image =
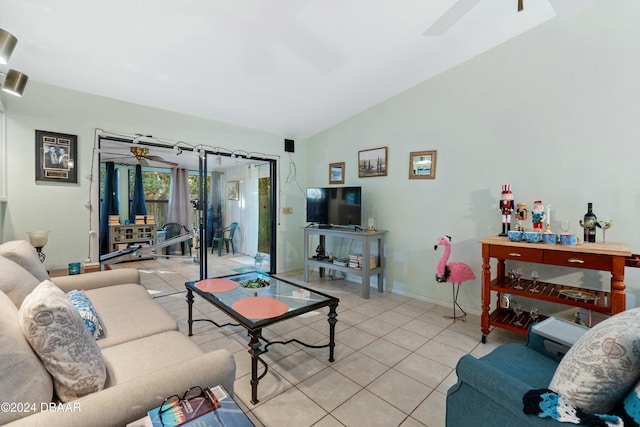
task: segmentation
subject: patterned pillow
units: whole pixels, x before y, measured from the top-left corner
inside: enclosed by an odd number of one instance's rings
[[[583,335],[570,349],[560,362],[549,386],[550,389],[572,401],[577,407],[588,413],[610,413],[616,404],[620,402],[629,391],[640,375],[640,308],[636,308],[618,314],[602,322]]]
[[[26,297],[19,311],[19,323],[26,338],[54,380],[54,388],[58,397],[63,403],[102,389],[106,380],[106,367],[101,352],[78,312],[64,292],[47,280],[39,284],[33,292]]]
[[[85,324],[92,335],[96,340],[102,338],[103,334],[103,328],[100,322],[96,311],[92,303],[88,297],[83,291],[74,290],[67,293],[67,296],[79,313]]]

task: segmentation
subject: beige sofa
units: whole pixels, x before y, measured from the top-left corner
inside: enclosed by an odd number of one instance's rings
[[[62,405],[56,405],[55,383],[39,357],[26,339],[20,307],[25,299],[48,278],[48,274],[40,262],[33,247],[27,241],[12,241],[0,245],[0,360],[0,425],[13,426],[123,426],[144,416],[148,410],[160,405],[166,397],[176,394],[182,395],[188,387],[221,384],[232,393],[235,376],[235,364],[232,356],[224,349],[205,353],[183,333],[178,332],[176,323],[168,313],[150,297],[149,293],[141,286],[139,272],[134,269],[124,269],[53,278],[52,282],[62,291],[83,290],[95,308],[104,331],[104,337],[95,341],[104,361],[106,376],[103,389],[83,396]]]

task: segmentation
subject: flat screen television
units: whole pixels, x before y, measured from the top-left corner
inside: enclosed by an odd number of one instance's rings
[[[323,226],[361,226],[361,187],[319,187],[317,188],[308,188],[306,192],[307,222]]]

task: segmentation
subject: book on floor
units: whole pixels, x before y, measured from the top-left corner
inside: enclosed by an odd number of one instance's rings
[[[239,407],[233,399],[222,386],[216,386],[203,389],[207,398],[207,401],[213,403],[210,405],[207,403],[202,406],[198,407],[197,412],[181,404],[172,414],[168,414],[169,411],[163,410],[162,419],[165,427],[173,427],[177,426],[192,427],[253,427],[253,424]],[[162,426],[159,416],[159,407],[149,411],[149,417],[153,427]],[[186,418],[185,411],[191,411],[189,419],[182,421],[176,420]],[[204,406],[211,409],[206,410]]]
[[[210,388],[205,388],[196,396],[188,398],[178,399],[163,403],[164,404],[148,412],[153,426],[168,427],[182,426],[199,417],[220,407],[220,404],[217,398]]]

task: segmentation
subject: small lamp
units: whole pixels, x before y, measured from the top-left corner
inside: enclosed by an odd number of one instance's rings
[[[17,43],[17,38],[12,34],[7,31],[0,28],[0,64],[6,65]]]
[[[11,69],[6,73],[0,73],[0,74],[5,75],[5,79],[1,89],[6,92],[16,96],[21,97],[28,81],[28,76],[22,72]]]
[[[366,231],[374,232],[377,231],[376,228],[376,217],[375,213],[373,209],[373,205],[370,205],[369,214],[368,214]]]
[[[19,71],[11,69],[6,73],[1,73],[5,78],[1,88],[6,92],[16,96],[21,97],[28,81],[28,76]],[[4,65],[8,64],[10,58],[17,44],[17,38],[9,32],[0,28],[0,64]]]
[[[40,261],[44,263],[46,256],[42,251],[42,249],[48,242],[48,237],[49,231],[32,231],[28,232],[30,244],[35,248],[38,253]]]

